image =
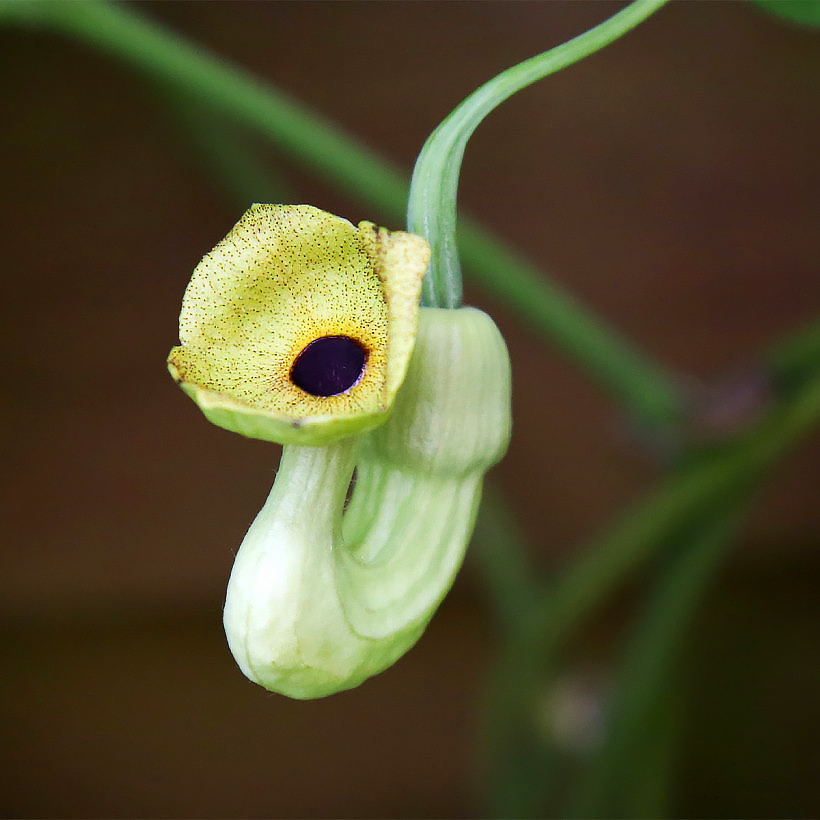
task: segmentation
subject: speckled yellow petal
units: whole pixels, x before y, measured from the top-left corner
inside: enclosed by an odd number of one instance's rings
[[[180,346],[173,348],[168,359],[170,373],[213,423],[244,435],[284,443],[323,444],[375,427],[385,420],[403,380],[415,339],[421,282],[430,259],[426,241],[406,232],[391,232],[364,221],[357,227],[343,219],[310,206],[254,205],[228,234],[198,265],[184,295],[180,317]],[[321,358],[308,371],[321,385],[337,384],[345,389],[315,387],[297,377],[296,361],[308,362],[306,347],[333,338],[354,352],[355,366]]]

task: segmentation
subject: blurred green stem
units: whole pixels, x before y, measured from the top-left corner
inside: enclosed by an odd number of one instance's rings
[[[259,161],[247,139],[243,140],[234,127],[208,107],[175,89],[161,94],[167,99],[167,108],[179,125],[181,130],[196,150],[206,171],[217,180],[232,204],[240,211],[246,209],[250,203],[292,202],[293,193],[284,177]]]
[[[632,818],[662,816],[664,798],[666,770],[636,764],[638,760],[646,764],[656,757],[667,758],[673,741],[669,734],[668,709],[676,707],[667,700],[688,630],[709,582],[715,573],[748,505],[748,487],[738,489],[738,499],[704,519],[694,519],[665,549],[661,559],[665,564],[650,592],[649,599],[625,654],[616,685],[606,709],[604,742],[587,764],[574,789],[575,799],[568,816],[581,818],[602,816]]]
[[[569,636],[621,582],[647,560],[650,555],[693,522],[720,513],[732,504],[751,476],[761,474],[816,424],[820,418],[820,375],[816,370],[793,394],[744,436],[698,454],[668,477],[659,488],[596,541],[586,547],[556,580],[547,583],[503,650],[490,684],[487,718],[488,747],[494,755],[487,765],[495,780],[490,782],[491,801],[499,815],[533,816],[539,814],[544,787],[550,787],[542,777],[531,794],[508,786],[515,778],[519,747],[536,750],[545,743],[536,734],[538,703]]]
[[[40,26],[59,31],[126,61],[159,82],[170,86],[269,139],[287,154],[311,168],[317,174],[382,213],[391,222],[402,220],[409,191],[405,176],[333,125],[273,88],[196,47],[123,6],[97,2],[0,2],[0,20]],[[669,424],[679,419],[682,393],[676,381],[554,284],[506,250],[502,243],[466,223],[459,242],[466,264],[494,295],[521,313],[528,323],[574,360],[646,423]],[[661,0],[642,0],[642,6],[659,5]]]
[[[471,220],[463,218],[458,234],[462,260],[475,281],[481,284],[488,293],[513,310],[524,323],[579,365],[594,381],[612,394],[643,423],[660,426],[674,425],[685,412],[684,393],[676,378],[665,371],[603,322],[600,318],[585,307],[570,293],[545,276],[527,261],[477,227]]]
[[[493,617],[501,622],[502,628],[511,630],[533,603],[538,590],[533,569],[529,560],[525,539],[516,516],[505,499],[500,489],[493,483],[488,483],[484,490],[468,557],[477,565],[481,575],[481,582],[488,594],[493,606]]]
[[[772,349],[761,358],[766,371],[775,379],[775,389],[781,393],[789,393],[795,385],[799,386],[806,377],[820,367],[820,321],[813,320],[774,345]]]

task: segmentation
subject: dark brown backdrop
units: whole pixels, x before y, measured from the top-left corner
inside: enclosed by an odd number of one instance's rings
[[[253,687],[235,669],[221,632],[220,607],[234,551],[267,493],[279,457],[275,448],[210,427],[164,372],[182,292],[197,259],[226,233],[239,214],[210,180],[156,90],[105,57],[52,36],[0,29],[3,298],[3,572],[0,576],[0,626],[3,632],[0,811],[12,816],[456,816],[481,811],[471,795],[477,708],[494,639],[479,575],[468,566],[420,645],[393,669],[351,693],[312,703],[291,702]],[[466,154],[460,203],[665,363],[696,379],[707,379],[750,358],[771,339],[819,313],[820,35],[776,23],[743,2],[677,2],[610,49],[516,96],[479,128]],[[817,599],[820,462],[816,437],[778,469],[704,609],[689,664],[690,708],[674,808],[686,816],[788,816],[820,812],[811,760],[818,733]],[[598,22],[616,5],[559,3],[149,3],[138,8],[300,98],[409,171],[425,136],[462,97],[496,72]],[[573,367],[467,282],[468,300],[493,312],[509,340],[515,375],[515,440],[495,476],[513,498],[540,568],[556,566],[658,477],[659,467],[627,441],[616,407]],[[357,220],[378,217],[271,153],[297,198]]]

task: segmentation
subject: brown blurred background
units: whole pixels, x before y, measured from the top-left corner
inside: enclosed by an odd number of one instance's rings
[[[242,213],[212,180],[158,90],[101,54],[47,34],[0,28],[2,247],[3,526],[0,810],[6,816],[442,817],[481,814],[474,781],[478,709],[496,636],[480,576],[470,562],[420,644],[391,670],[351,692],[316,702],[292,702],[248,684],[235,667],[221,631],[221,604],[235,548],[268,492],[278,460],[277,448],[212,428],[166,376],[164,358],[175,341],[180,298],[194,265]],[[820,314],[820,35],[776,22],[743,2],[675,2],[618,44],[514,97],[479,128],[466,153],[460,204],[664,363],[693,380],[708,380],[749,361],[780,334]],[[820,813],[817,784],[820,479],[820,439],[816,435],[777,469],[705,605],[694,635],[686,682],[687,716],[675,785],[674,810],[678,816],[808,816]],[[598,23],[619,4],[558,2],[149,3],[136,8],[302,100],[408,171],[427,134],[465,95],[496,72]],[[508,338],[515,373],[514,443],[494,476],[512,499],[541,571],[556,567],[658,478],[660,465],[628,439],[618,408],[573,366],[467,281],[468,300],[492,312]],[[270,151],[270,168],[283,177],[293,197],[352,219],[380,218]]]

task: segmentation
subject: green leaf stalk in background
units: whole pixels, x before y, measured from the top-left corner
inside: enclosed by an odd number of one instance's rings
[[[638,815],[662,804],[664,752],[672,737],[666,724],[650,739],[646,723],[656,712],[645,712],[635,692],[643,691],[652,702],[668,683],[669,665],[689,619],[735,528],[739,496],[820,419],[820,324],[813,324],[760,357],[762,371],[770,376],[773,390],[767,414],[746,433],[690,455],[647,498],[584,548],[559,577],[532,581],[516,531],[505,525],[510,515],[501,499],[487,507],[479,539],[479,565],[494,579],[493,591],[506,636],[489,695],[487,726],[490,801],[498,815],[538,816],[555,777],[554,756],[534,724],[538,699],[551,684],[569,639],[625,579],[660,552],[667,562],[633,639],[611,707],[610,735],[589,769],[589,807],[609,800],[616,771],[630,771],[646,762],[648,752],[659,767],[650,796],[616,794],[623,811]],[[5,3],[0,3],[0,21],[27,23],[61,31],[125,60],[216,116],[223,116],[269,140],[287,154],[396,222],[403,209],[407,189],[404,177],[329,123],[284,96],[122,7],[98,3]],[[636,416],[657,423],[675,423],[682,414],[681,392],[676,380],[627,343],[585,307],[468,220],[461,219],[459,246],[466,266],[479,283],[576,362]],[[449,200],[419,199],[415,215],[448,202],[455,227],[455,188],[464,145],[460,137],[451,137],[450,147],[439,156],[438,185],[450,188]],[[813,23],[818,2],[758,1],[794,21]],[[469,119],[485,105],[489,111],[506,93],[491,82],[459,116],[471,131],[477,123]],[[445,273],[430,299],[447,298],[449,275]],[[452,243],[442,245],[442,260],[454,258]],[[585,797],[576,795],[572,802],[583,811]],[[499,550],[516,549],[516,553],[492,554],[493,543]],[[530,81],[510,70],[521,87]],[[635,3],[642,14],[652,3]],[[668,709],[660,718],[672,723]]]
[[[159,90],[167,111],[179,126],[180,139],[195,149],[204,173],[211,177],[221,188],[227,201],[239,212],[246,210],[249,203],[282,203],[294,201],[295,192],[282,169],[273,162],[261,162],[258,141],[250,140],[235,124],[227,122],[207,105],[198,101],[193,97],[168,88]]]
[[[820,26],[820,0],[753,0],[756,4],[770,13],[782,19],[799,25],[815,27]]]
[[[20,3],[0,0],[0,23],[15,23],[59,32],[127,62],[161,86],[166,86],[272,142],[277,148],[341,190],[363,202],[395,225],[404,219],[409,183],[404,175],[333,124],[282,93],[177,36],[126,7],[93,0],[74,3],[38,1]],[[668,425],[680,418],[683,395],[677,380],[544,275],[515,255],[487,232],[463,218],[459,243],[468,271],[492,295],[521,315],[528,325],[576,362],[603,388],[612,392],[628,411],[647,424]],[[557,52],[546,64],[549,71],[568,64],[606,42],[612,33],[626,30],[637,21],[637,13],[619,17],[609,35],[599,28],[594,39]],[[641,0],[634,5],[643,16],[660,4],[660,0]]]
[[[659,558],[663,565],[649,591],[648,599],[625,650],[613,691],[605,699],[604,736],[602,746],[593,752],[573,791],[574,801],[568,816],[580,818],[605,816],[631,818],[665,816],[664,798],[668,790],[668,766],[652,767],[651,760],[669,758],[675,739],[669,736],[670,711],[678,706],[668,694],[674,691],[674,676],[679,673],[687,631],[711,578],[724,557],[748,505],[747,490],[738,489],[742,501],[699,519],[693,519],[679,537],[664,545]]]
[[[648,497],[603,531],[603,535],[577,550],[575,559],[556,577],[547,581],[500,651],[488,691],[485,738],[488,801],[496,816],[538,817],[542,813],[545,795],[555,783],[549,772],[553,756],[538,726],[537,712],[542,694],[550,685],[572,634],[578,631],[607,598],[663,547],[707,519],[730,513],[752,477],[762,475],[820,422],[820,361],[810,374],[746,433],[694,455],[674,471]],[[529,756],[542,761],[539,778],[520,783],[520,748],[529,748]],[[719,538],[704,543],[703,551],[724,549],[725,541]]]

